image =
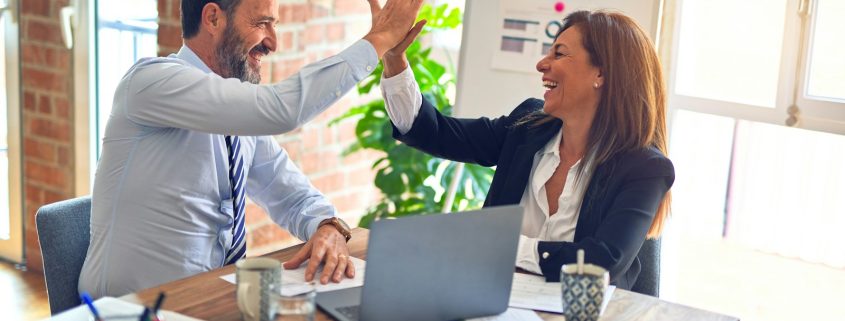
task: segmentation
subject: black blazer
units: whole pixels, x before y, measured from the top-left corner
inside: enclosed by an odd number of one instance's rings
[[[655,148],[649,148],[621,153],[596,167],[585,193],[575,231],[574,242],[538,242],[539,265],[547,281],[559,281],[560,267],[564,264],[575,263],[577,249],[585,249],[585,261],[605,268],[610,272],[611,284],[628,291],[635,283],[641,267],[637,256],[660,203],[674,181],[674,169],[671,161]],[[435,156],[456,161],[497,167],[484,206],[519,204],[527,184],[535,154],[560,131],[562,123],[559,119],[534,127],[527,125],[514,126],[515,122],[528,114],[542,109],[543,100],[528,99],[513,110],[510,115],[497,118],[461,119],[444,116],[423,98],[423,104],[409,132],[403,135],[394,126],[393,137],[408,145]],[[545,259],[543,253],[549,254]]]

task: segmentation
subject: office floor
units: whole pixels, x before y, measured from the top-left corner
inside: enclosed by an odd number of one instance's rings
[[[27,271],[25,272],[15,269],[14,265],[6,262],[0,262],[0,311],[3,311],[3,320],[40,320],[50,316],[50,312],[43,275],[42,273],[35,271]]]

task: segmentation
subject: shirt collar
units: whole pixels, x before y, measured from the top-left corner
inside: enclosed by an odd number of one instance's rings
[[[198,56],[198,55],[187,46],[183,44],[179,51],[175,54],[171,54],[170,57],[178,58],[187,62],[191,65],[198,68],[206,73],[212,73],[212,71]]]
[[[557,134],[549,141],[541,151],[541,154],[547,154],[552,153],[550,154],[558,155],[559,153],[559,147],[562,137],[562,130],[558,130]]]

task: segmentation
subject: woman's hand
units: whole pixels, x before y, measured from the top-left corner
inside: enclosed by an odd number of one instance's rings
[[[426,23],[426,20],[421,20],[415,24],[413,28],[409,30],[404,39],[394,47],[385,52],[383,59],[384,70],[383,77],[388,78],[395,76],[405,70],[408,66],[408,61],[406,57],[405,52],[407,49],[413,42],[419,34]]]

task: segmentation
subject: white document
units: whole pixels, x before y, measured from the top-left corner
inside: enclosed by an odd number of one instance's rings
[[[545,277],[519,273],[515,273],[512,286],[509,306],[512,307],[545,311],[559,313],[563,313],[562,302],[561,283],[557,282],[545,282]],[[611,285],[605,291],[600,313],[604,312],[611,298],[616,287]]]
[[[508,308],[505,312],[499,315],[487,317],[468,319],[465,321],[543,321],[534,311],[522,309],[512,308]]]
[[[365,261],[354,257],[350,257],[355,267],[355,277],[351,279],[345,278],[338,283],[329,282],[328,284],[320,284],[319,280],[323,267],[321,264],[315,275],[315,287],[317,292],[323,292],[363,286],[366,262]],[[298,269],[290,270],[282,269],[282,278],[281,294],[284,296],[291,296],[306,292],[310,288],[306,285],[305,276],[305,270],[307,266],[307,261],[304,261]],[[236,281],[235,273],[222,276],[220,278],[235,285]]]
[[[143,308],[141,305],[129,302],[113,297],[104,297],[94,301],[94,305],[97,309],[101,317],[107,320],[123,317],[127,320],[137,320],[143,312]],[[83,304],[79,306],[61,313],[50,318],[45,319],[42,321],[89,321],[91,313],[87,305]],[[171,311],[161,310],[162,316],[168,321],[200,321],[200,319],[190,317]]]

